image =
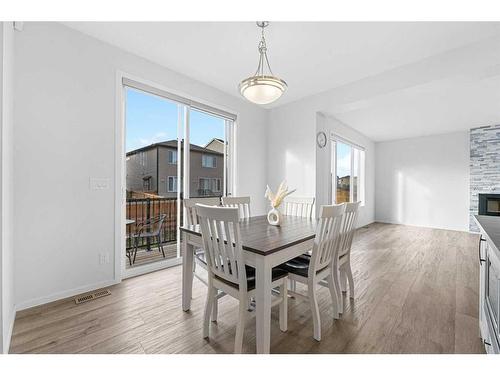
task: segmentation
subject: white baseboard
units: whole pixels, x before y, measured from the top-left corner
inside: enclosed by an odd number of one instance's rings
[[[357,229],[359,229],[370,225],[376,222],[377,221],[373,220],[367,223],[357,223],[356,228]]]
[[[7,335],[5,338],[3,345],[3,354],[8,354],[9,352],[11,341],[12,336],[13,332],[14,324],[16,317],[16,308],[14,305],[12,313],[10,314],[12,318],[10,322],[9,323],[9,327],[7,331]]]
[[[33,299],[16,304],[16,311],[20,311],[29,308],[41,305],[59,300],[71,297],[94,290],[111,286],[117,284],[117,281],[113,279],[114,280],[110,280],[84,286],[64,291],[55,293],[50,295],[38,298]]]
[[[427,225],[420,225],[414,224],[395,221],[389,220],[380,219],[376,219],[375,222],[377,223],[388,224],[401,225],[414,227],[423,228],[436,229],[454,231],[465,232],[469,232],[468,228],[460,229],[447,227],[443,227]]]

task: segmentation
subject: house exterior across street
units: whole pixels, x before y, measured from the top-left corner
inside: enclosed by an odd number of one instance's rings
[[[177,197],[177,164],[182,162],[177,147],[177,139],[155,143],[126,153],[127,193],[149,193],[164,197]],[[223,154],[223,140],[213,139],[204,147],[190,144],[190,197],[215,196],[221,196],[223,192],[224,161]],[[182,150],[184,146],[182,142]]]

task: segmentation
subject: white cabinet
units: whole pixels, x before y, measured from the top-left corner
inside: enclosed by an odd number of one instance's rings
[[[480,267],[479,278],[480,285],[479,294],[479,314],[480,336],[484,341],[487,335],[489,337],[488,331],[488,327],[486,322],[486,318],[484,310],[484,298],[485,286],[486,264],[486,260],[487,244],[485,239],[481,236],[479,247],[479,263]]]
[[[484,344],[487,354],[500,353],[500,332],[499,328],[500,322],[500,253],[483,228],[481,226],[481,238],[479,246],[480,279],[479,306],[479,314],[480,334]]]

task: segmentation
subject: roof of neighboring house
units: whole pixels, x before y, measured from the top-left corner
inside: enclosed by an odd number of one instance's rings
[[[211,143],[215,142],[219,142],[223,144],[224,144],[224,140],[223,140],[219,138],[214,138],[208,142],[205,146],[206,147],[208,147]]]
[[[159,147],[171,148],[172,149],[177,149],[177,140],[169,140],[167,141],[159,142],[137,149],[127,152],[126,155],[127,156]],[[190,144],[190,151],[219,155],[223,155],[222,153],[209,149],[192,144]],[[181,147],[183,147],[184,140],[182,143]],[[214,140],[211,141],[210,143]]]

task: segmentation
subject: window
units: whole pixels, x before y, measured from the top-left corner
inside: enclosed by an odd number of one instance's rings
[[[198,196],[206,196],[211,195],[210,186],[210,179],[208,178],[199,178],[199,183]]]
[[[213,178],[212,181],[212,190],[215,192],[220,192],[221,190],[221,179],[219,178]]]
[[[209,190],[210,188],[210,179],[208,178],[200,178],[199,181],[199,188],[202,190]]]
[[[143,190],[146,191],[151,191],[152,189],[152,185],[151,187],[152,180],[151,176],[145,176],[147,177],[143,177]]]
[[[199,192],[200,196],[213,195],[215,195],[215,193],[220,193],[222,189],[222,180],[219,178],[213,178],[201,177],[203,178],[199,178]]]
[[[177,164],[177,151],[175,150],[168,150],[168,163],[171,164]]]
[[[139,164],[144,167],[147,165],[147,153],[145,152],[139,152],[138,156],[139,160]]]
[[[207,168],[216,168],[216,157],[212,155],[204,155],[206,154],[202,155],[202,167]]]
[[[365,152],[363,148],[342,140],[335,138],[332,143],[332,175],[333,177],[332,202],[339,204],[345,202],[352,202],[361,201],[364,206],[364,174]]]
[[[177,192],[177,176],[168,176],[167,187],[167,191],[170,192]]]

